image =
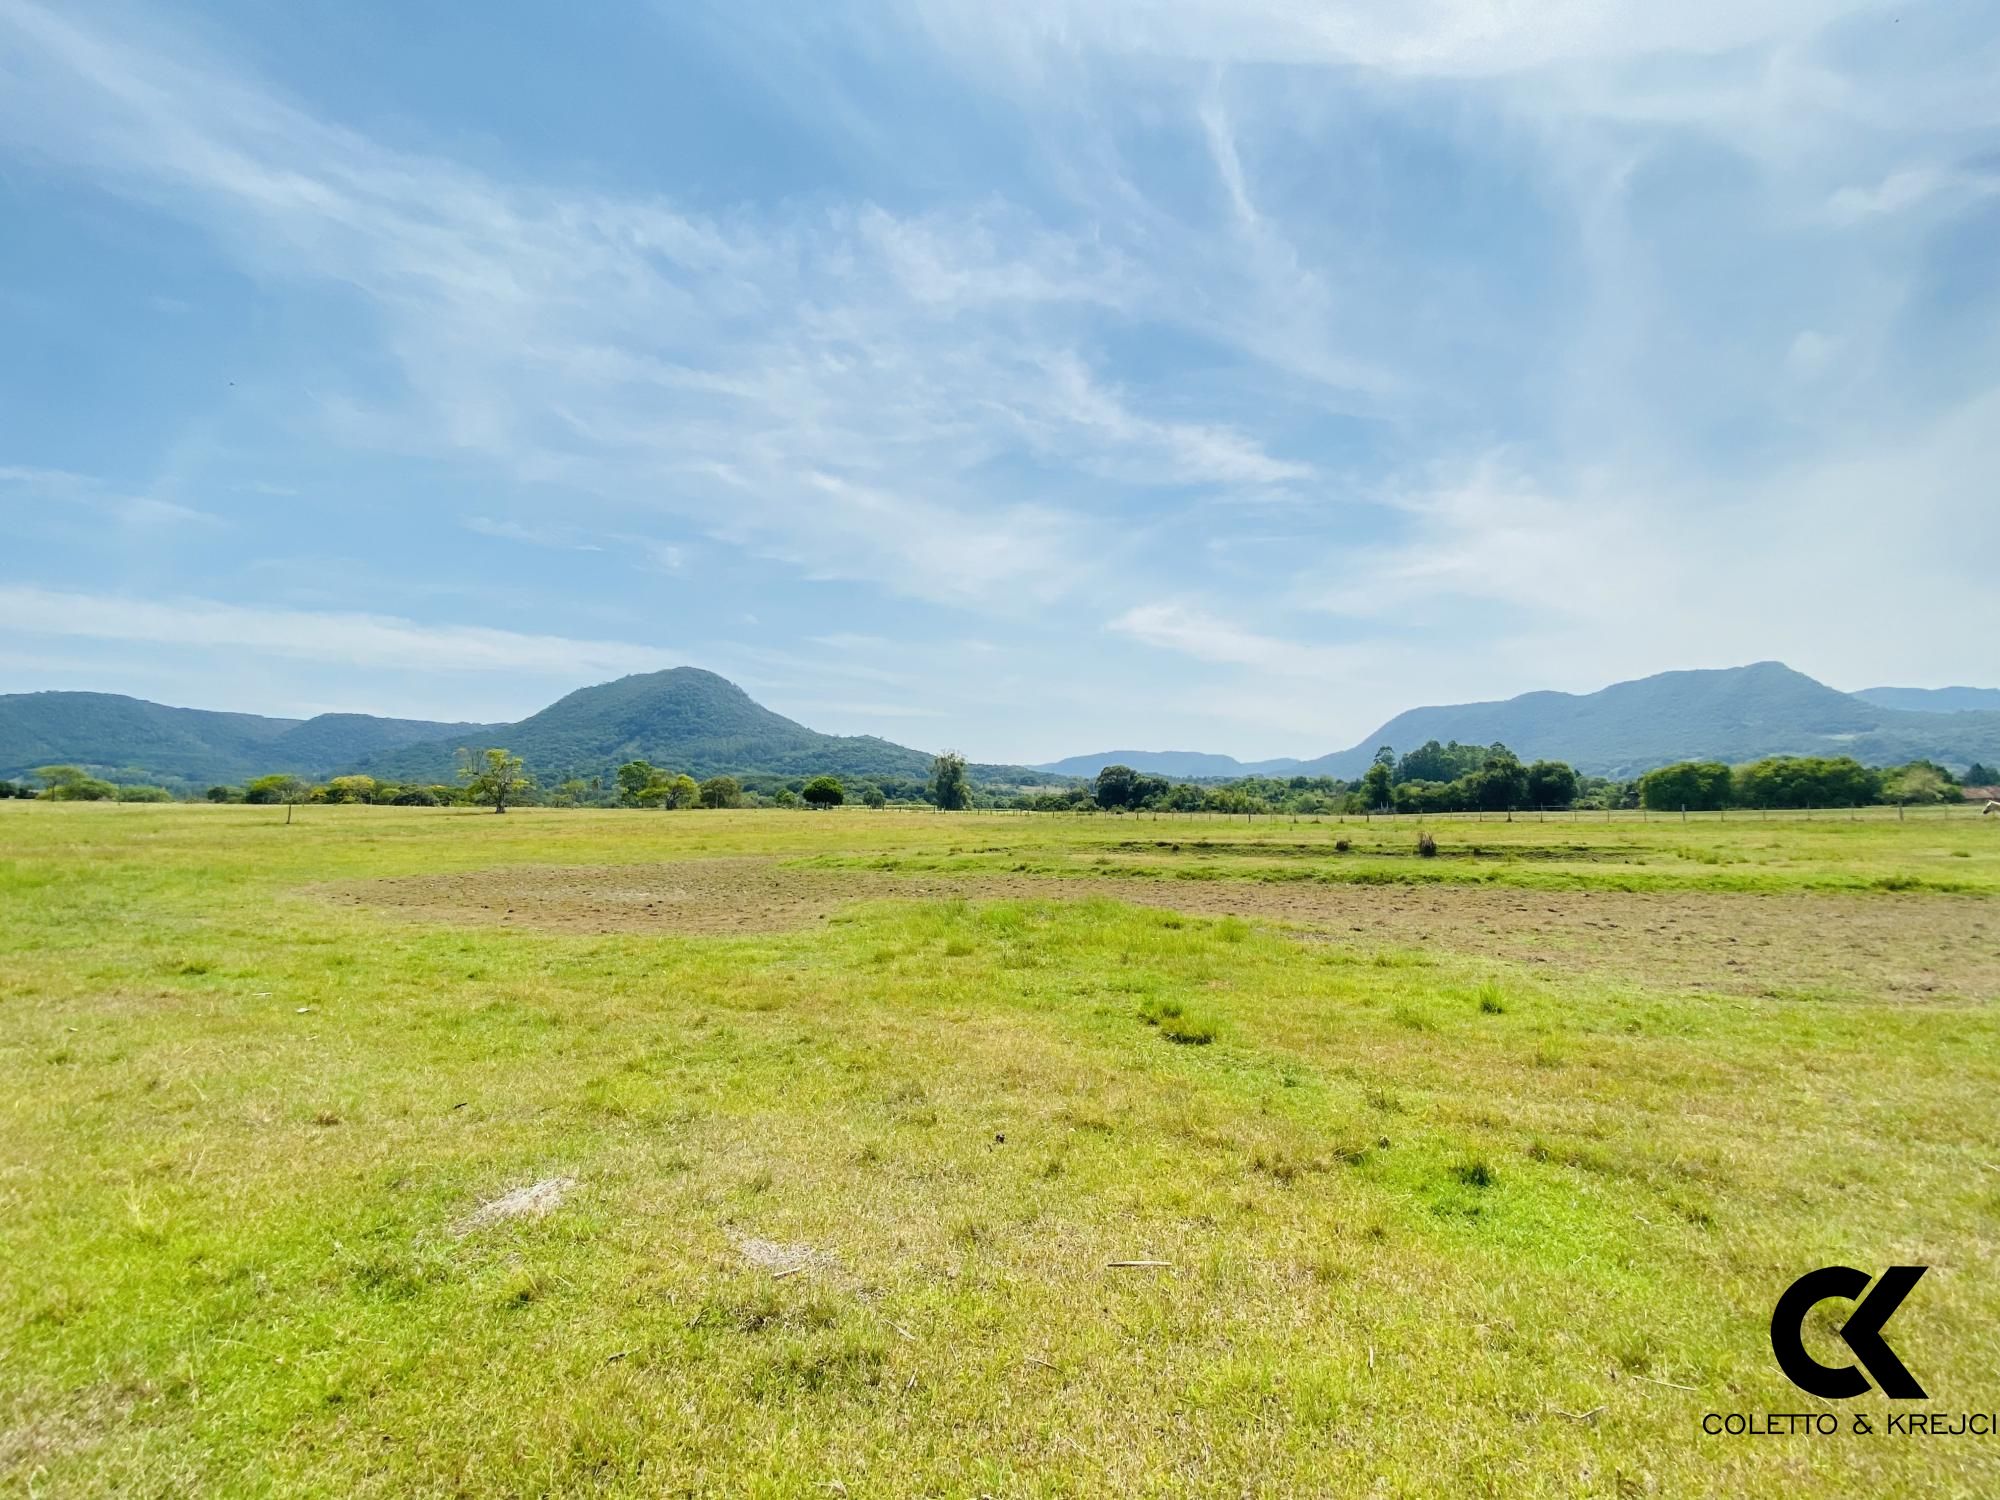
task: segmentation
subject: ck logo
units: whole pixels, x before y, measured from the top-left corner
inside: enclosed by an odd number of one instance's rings
[[[1924,1266],[1891,1266],[1871,1286],[1868,1274],[1847,1266],[1827,1266],[1801,1276],[1780,1296],[1769,1327],[1773,1351],[1786,1377],[1806,1392],[1827,1399],[1847,1399],[1870,1390],[1870,1375],[1885,1395],[1898,1400],[1924,1399],[1926,1394],[1882,1336],[1881,1331],[1928,1268]],[[1806,1352],[1802,1339],[1803,1320],[1816,1304],[1831,1297],[1852,1300],[1857,1304],[1836,1333],[1860,1362],[1836,1368],[1820,1364]]]

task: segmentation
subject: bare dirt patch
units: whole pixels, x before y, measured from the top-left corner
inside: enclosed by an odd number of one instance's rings
[[[453,1235],[461,1237],[499,1222],[514,1219],[538,1219],[553,1211],[576,1184],[572,1177],[554,1177],[515,1189],[483,1204],[452,1226]]]
[[[735,1240],[736,1249],[744,1264],[752,1268],[768,1272],[777,1280],[811,1271],[836,1271],[840,1268],[837,1256],[808,1245],[777,1242],[757,1237],[742,1237]]]
[[[735,858],[646,865],[581,867],[527,866],[381,880],[331,890],[330,899],[426,922],[503,925],[570,932],[735,935],[806,928],[855,903],[883,900],[1114,900],[1199,915],[1255,917],[1297,926],[1308,939],[1366,949],[1429,948],[1621,978],[1652,987],[1697,988],[1752,995],[1869,996],[1938,1001],[2000,998],[2000,902],[1938,894],[1549,891],[1448,884],[1384,885],[1019,875],[908,875],[876,871],[791,868],[771,859]]]

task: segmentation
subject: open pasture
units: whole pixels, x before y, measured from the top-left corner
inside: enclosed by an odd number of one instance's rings
[[[2000,818],[1434,821],[1435,859],[1403,822],[762,812],[661,814],[307,807],[148,807],[0,804],[0,1485],[22,1493],[596,1494],[1992,1494],[2000,1484],[1995,1441],[1882,1437],[1883,1399],[1820,1403],[1784,1381],[1766,1340],[1773,1300],[1801,1272],[1830,1263],[1932,1267],[1895,1321],[1895,1345],[1940,1410],[1992,1411],[2000,1397]],[[1839,1438],[1706,1436],[1704,1412],[1839,1411]],[[1808,1345],[1839,1364],[1823,1309]]]

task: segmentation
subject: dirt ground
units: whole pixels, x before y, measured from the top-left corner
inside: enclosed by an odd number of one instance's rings
[[[1199,915],[1231,915],[1285,924],[1306,941],[1337,943],[1365,950],[1431,948],[1624,979],[1647,986],[1799,998],[1865,996],[1937,1003],[2000,998],[2000,905],[1971,897],[1877,893],[1752,894],[1695,892],[1544,891],[1452,885],[1356,885],[983,875],[951,876],[789,868],[774,860],[738,858],[646,865],[587,867],[528,866],[381,880],[331,889],[329,899],[431,923],[506,925],[570,933],[745,934],[807,927],[852,904],[880,900],[1114,900]]]

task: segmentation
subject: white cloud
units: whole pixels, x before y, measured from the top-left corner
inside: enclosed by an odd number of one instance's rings
[[[212,526],[223,524],[221,518],[211,513],[172,502],[150,497],[124,497],[109,502],[110,513],[129,525],[147,527],[190,524]]]
[[[495,539],[508,540],[549,549],[588,552],[600,552],[605,549],[596,544],[579,540],[573,528],[536,526],[503,518],[499,519],[483,516],[464,517],[461,523],[466,530]]]
[[[221,518],[213,513],[153,496],[119,494],[108,489],[99,477],[66,470],[14,465],[0,466],[0,486],[19,488],[46,500],[82,507],[137,530],[186,525],[215,526],[223,524]]]
[[[7,5],[0,26],[15,32],[19,84],[0,97],[0,132],[111,187],[202,224],[227,252],[266,278],[342,284],[360,295],[402,368],[415,403],[393,411],[335,393],[321,403],[349,440],[464,455],[601,499],[607,532],[664,512],[817,577],[863,579],[939,603],[1007,608],[1056,596],[1090,573],[1097,550],[1090,520],[1048,499],[995,500],[978,471],[1026,442],[1049,465],[1134,483],[1270,486],[1310,473],[1230,424],[1151,413],[1095,378],[1075,342],[1082,315],[1171,314],[1179,299],[1097,234],[1053,230],[1005,203],[900,217],[870,204],[804,209],[760,221],[703,218],[662,200],[493,181],[441,158],[392,150],[308,115],[174,37],[165,45],[91,29],[71,15]],[[470,524],[525,541],[537,526],[499,515]]]
[[[1202,609],[1174,602],[1157,602],[1133,607],[1111,621],[1108,629],[1146,644],[1176,652],[1209,663],[1244,667],[1283,676],[1333,681],[1364,663],[1369,655],[1365,648],[1303,644],[1283,637],[1255,632]]]
[[[1872,186],[1844,185],[1827,199],[1827,213],[1835,222],[1849,225],[1904,213],[1934,202],[1953,209],[2000,191],[2000,172],[1971,170],[1934,164],[1905,168],[1891,173]]]
[[[197,648],[334,663],[354,668],[556,675],[589,680],[674,666],[676,654],[660,648],[615,641],[583,640],[463,625],[430,625],[392,617],[354,613],[268,609],[193,599],[156,601],[54,590],[24,585],[0,585],[0,631],[10,635],[47,636]]]

